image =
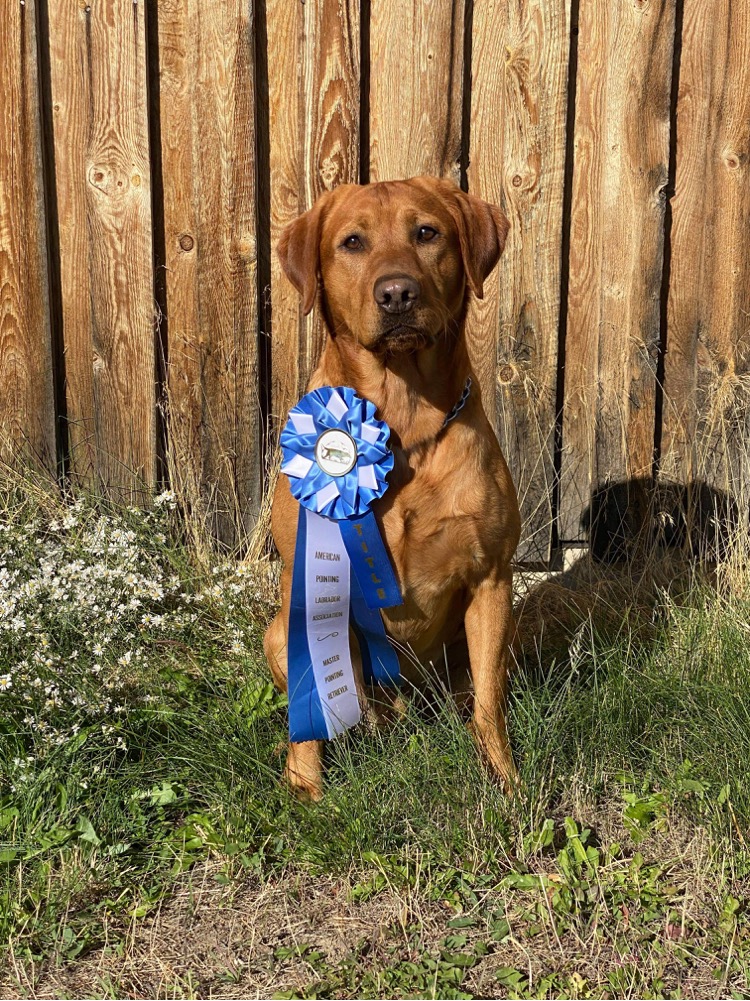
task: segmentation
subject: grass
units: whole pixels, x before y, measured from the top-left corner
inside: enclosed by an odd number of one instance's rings
[[[513,684],[509,723],[523,785],[513,798],[504,797],[481,766],[463,722],[444,699],[411,698],[405,718],[386,731],[361,728],[330,745],[326,800],[316,808],[294,801],[279,783],[286,723],[284,700],[271,687],[261,648],[262,630],[275,605],[275,567],[262,561],[239,565],[191,545],[168,493],[147,513],[58,496],[17,482],[3,492],[0,514],[0,903],[0,997],[747,997],[750,956],[749,884],[750,788],[750,573],[737,557],[710,580],[677,574],[667,555],[623,572],[581,566],[575,579],[537,586],[523,605],[521,665]]]

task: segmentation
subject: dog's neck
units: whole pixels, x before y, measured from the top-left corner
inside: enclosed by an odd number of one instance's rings
[[[335,339],[328,335],[319,365],[313,377],[311,389],[321,385],[348,385],[377,406],[379,418],[386,422],[405,448],[434,439],[442,429],[446,416],[459,399],[472,371],[462,330],[453,336],[440,338],[430,346],[416,352],[380,355],[368,350],[347,334],[339,334]]]

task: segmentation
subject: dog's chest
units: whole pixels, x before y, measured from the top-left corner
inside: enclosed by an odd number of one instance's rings
[[[383,530],[404,597],[404,606],[389,613],[388,618],[415,632],[437,626],[444,617],[457,611],[468,588],[486,576],[500,557],[503,531],[503,515],[498,486],[491,472],[482,467],[478,456],[470,456],[464,462],[452,451],[447,462],[439,455],[396,480],[388,505],[382,513]],[[415,638],[403,636],[411,642]]]

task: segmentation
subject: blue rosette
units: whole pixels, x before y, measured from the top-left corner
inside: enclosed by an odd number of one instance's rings
[[[387,476],[393,468],[394,458],[388,444],[390,429],[386,423],[376,418],[376,408],[373,403],[360,397],[349,387],[322,387],[307,393],[291,411],[281,437],[283,461],[281,471],[288,476],[292,494],[305,510],[337,522],[367,608],[376,609],[400,605],[403,600],[371,506],[388,488]]]
[[[370,511],[372,503],[384,494],[388,486],[387,477],[393,466],[393,455],[388,446],[390,431],[387,424],[375,417],[376,407],[372,402],[361,398],[350,387],[323,387],[307,393],[291,411],[280,440],[283,458],[281,470],[289,477],[292,494],[303,507],[337,521],[363,517]]]

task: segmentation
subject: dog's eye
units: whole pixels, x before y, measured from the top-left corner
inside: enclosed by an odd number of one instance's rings
[[[432,241],[438,234],[434,228],[430,226],[421,226],[417,233],[418,242],[425,243]]]
[[[362,242],[359,236],[352,234],[347,237],[343,242],[342,246],[349,250],[358,250],[363,248]]]

